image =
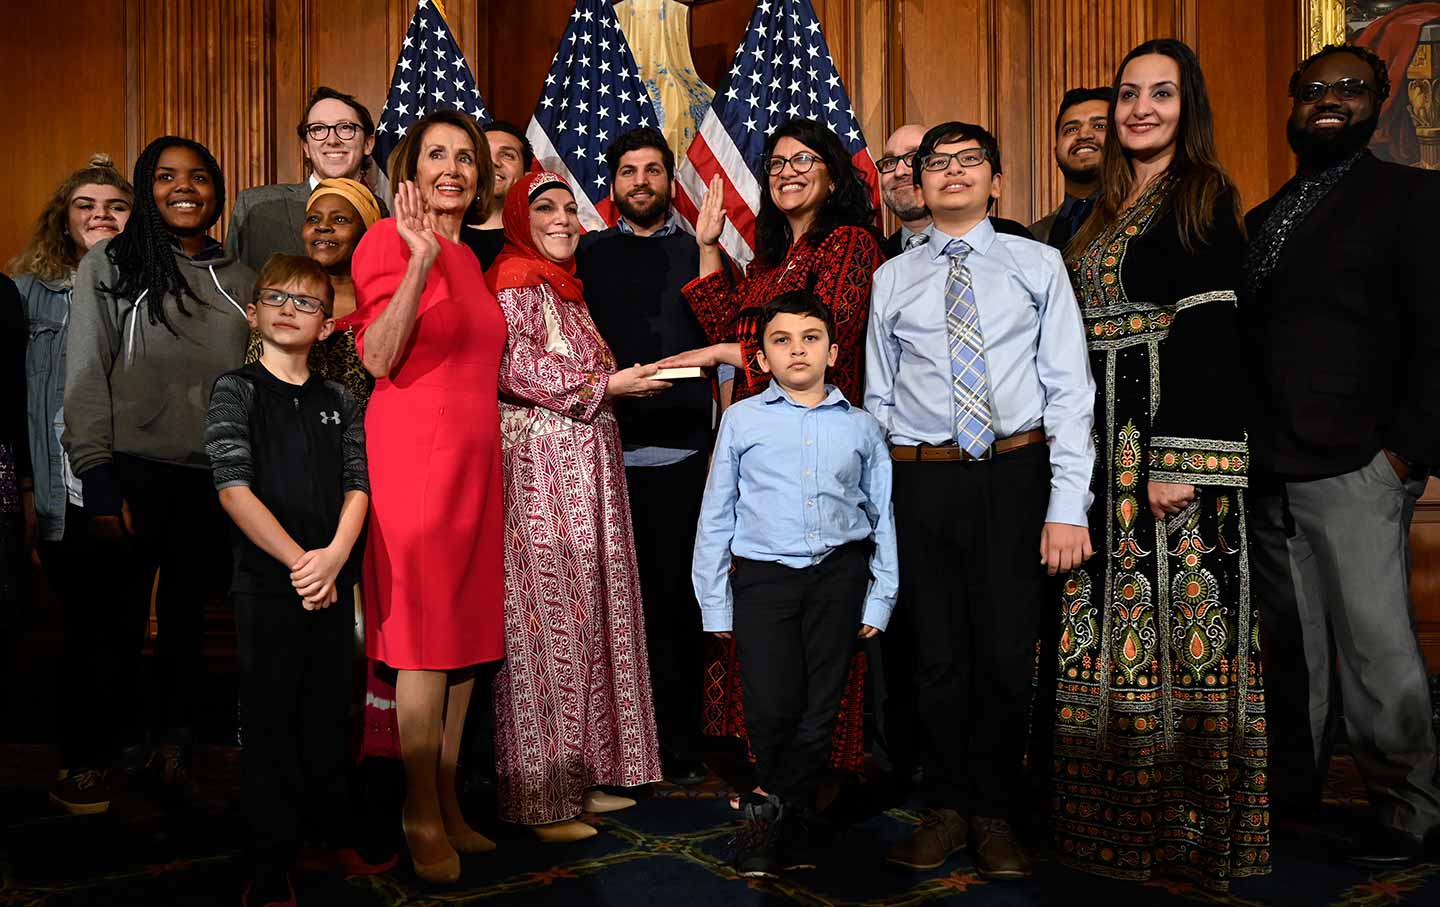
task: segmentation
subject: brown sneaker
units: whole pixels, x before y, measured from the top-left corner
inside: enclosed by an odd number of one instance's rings
[[[884,857],[889,862],[915,870],[925,870],[939,867],[953,854],[965,848],[967,841],[967,822],[957,811],[950,809],[929,810],[917,830],[907,839],[889,848]]]
[[[970,818],[970,828],[974,830],[971,839],[971,853],[976,872],[985,880],[1019,880],[1029,878],[1032,874],[1032,868],[1029,858],[1008,823],[1001,819],[979,816]]]

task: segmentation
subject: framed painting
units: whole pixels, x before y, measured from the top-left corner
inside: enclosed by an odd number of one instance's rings
[[[1391,86],[1371,148],[1378,157],[1407,165],[1440,170],[1440,2],[1423,0],[1302,0],[1300,31],[1303,54],[1311,54],[1327,44],[1348,41],[1368,48],[1386,62]]]

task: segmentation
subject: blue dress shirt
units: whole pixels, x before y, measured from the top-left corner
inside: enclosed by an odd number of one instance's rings
[[[998,439],[1045,427],[1053,476],[1046,521],[1087,527],[1087,512],[1093,498],[1090,485],[1095,456],[1092,432],[1095,387],[1090,371],[1082,318],[1060,252],[1036,241],[997,232],[985,217],[962,237],[950,237],[931,224],[927,243],[888,261],[875,272],[867,336],[865,408],[877,418],[894,445],[953,444],[951,377],[945,299],[950,263],[943,251],[952,238],[962,239],[974,249],[965,262],[970,271],[983,339],[993,428]]]
[[[692,565],[692,578],[706,632],[731,631],[733,606],[729,577],[732,555],[801,569],[813,566],[844,544],[873,538],[871,581],[864,604],[863,623],[884,630],[893,607],[899,582],[891,498],[891,461],[882,429],[868,413],[851,405],[839,390],[827,384],[827,399],[812,408],[797,403],[773,380],[765,392],[732,405],[723,416],[703,500]]]

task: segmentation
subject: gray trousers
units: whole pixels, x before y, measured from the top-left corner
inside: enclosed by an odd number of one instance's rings
[[[1382,451],[1366,467],[1334,478],[1255,489],[1251,494],[1252,570],[1265,637],[1263,653],[1270,731],[1272,792],[1278,802],[1316,799],[1327,772],[1337,675],[1348,741],[1381,824],[1421,837],[1440,824],[1440,791],[1437,787],[1437,751],[1425,665],[1416,636],[1409,584],[1409,530],[1415,502],[1424,490],[1423,477],[1401,483]]]

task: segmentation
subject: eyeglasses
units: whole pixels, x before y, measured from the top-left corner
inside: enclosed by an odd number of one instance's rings
[[[927,155],[920,162],[923,170],[930,172],[940,172],[948,169],[952,159],[958,161],[962,167],[971,168],[978,166],[987,160],[989,156],[984,148],[971,148],[951,153],[934,152]]]
[[[819,156],[806,152],[800,152],[789,158],[774,156],[766,158],[762,163],[763,169],[768,175],[776,176],[782,173],[787,162],[796,174],[804,174],[810,172],[816,163],[824,163]]]
[[[327,140],[333,130],[340,140],[347,141],[354,138],[361,128],[359,124],[352,122],[347,121],[334,124],[312,123],[306,125],[305,131],[310,139],[319,142]]]
[[[1372,89],[1362,78],[1345,78],[1329,83],[1318,81],[1304,83],[1297,86],[1293,94],[1294,98],[1303,103],[1316,103],[1323,99],[1327,92],[1333,92],[1338,100],[1352,100],[1360,97]]]
[[[272,288],[263,288],[259,294],[259,301],[267,306],[278,308],[283,307],[287,300],[292,302],[296,311],[305,314],[315,314],[324,312],[324,305],[321,300],[308,296],[294,294]]]
[[[894,171],[900,162],[909,168],[914,168],[916,154],[915,150],[901,155],[888,155],[881,158],[876,162],[877,170],[882,173],[888,173]]]

